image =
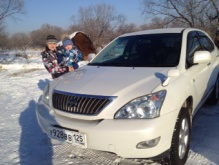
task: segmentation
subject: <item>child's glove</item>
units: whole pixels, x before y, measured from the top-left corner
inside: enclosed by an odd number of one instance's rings
[[[73,62],[73,68],[75,69],[79,68],[79,65],[75,62]]]

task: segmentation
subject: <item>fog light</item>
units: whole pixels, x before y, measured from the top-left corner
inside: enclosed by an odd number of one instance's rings
[[[157,138],[150,140],[139,142],[136,147],[138,149],[142,149],[151,148],[155,146],[159,143],[160,139],[160,137],[157,137]]]

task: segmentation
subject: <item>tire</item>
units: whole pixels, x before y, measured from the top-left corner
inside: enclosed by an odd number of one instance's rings
[[[167,158],[165,163],[171,165],[183,165],[186,163],[190,146],[191,128],[191,119],[187,108],[182,108],[178,116],[174,131],[171,145],[169,158],[168,159]]]
[[[218,76],[215,83],[214,88],[209,98],[208,99],[208,103],[211,105],[217,104],[219,100],[219,76]]]

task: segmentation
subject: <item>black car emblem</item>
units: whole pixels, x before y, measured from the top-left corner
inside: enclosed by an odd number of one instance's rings
[[[77,100],[72,99],[68,99],[70,100],[67,100],[67,106],[74,107],[76,107],[78,103]]]

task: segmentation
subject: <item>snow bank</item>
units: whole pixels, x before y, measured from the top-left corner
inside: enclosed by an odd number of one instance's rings
[[[32,63],[30,64],[16,64],[10,65],[4,64],[0,64],[0,69],[4,69],[9,70],[9,69],[13,70],[28,69],[45,69],[43,65],[39,64],[36,64]]]
[[[45,69],[43,64],[42,61],[40,53],[41,51],[37,50],[39,51],[29,50],[24,51],[26,52],[22,51],[0,51],[0,69],[4,69],[9,70],[9,69],[13,70],[26,69]]]

